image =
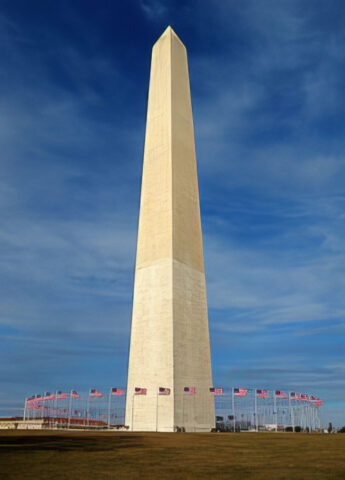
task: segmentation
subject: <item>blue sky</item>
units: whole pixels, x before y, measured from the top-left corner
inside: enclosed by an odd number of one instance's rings
[[[188,48],[198,162],[214,380],[215,384],[293,390],[317,395],[325,400],[324,419],[345,425],[345,241],[345,112],[344,84],[345,80],[345,4],[341,1],[269,0],[218,1],[214,0],[176,1],[143,0],[109,1],[1,1],[0,16],[1,68],[0,79],[0,331],[1,339],[0,386],[0,415],[20,405],[22,397],[47,390],[103,388],[125,384],[130,322],[137,221],[151,46],[170,23]]]

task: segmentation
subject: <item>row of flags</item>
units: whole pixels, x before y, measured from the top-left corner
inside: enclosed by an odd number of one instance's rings
[[[314,396],[310,396],[306,394],[299,394],[292,392],[288,395],[288,394],[279,390],[275,390],[275,398],[285,399],[289,398],[289,395],[291,400],[308,401],[313,403],[318,406],[320,406],[324,403],[319,398]],[[243,388],[234,388],[233,391],[234,395],[237,396],[243,397],[247,396],[248,390]],[[256,389],[256,396],[259,398],[268,398],[268,390]]]
[[[32,396],[27,399],[27,405],[29,406],[41,401],[63,400],[69,398],[80,398],[80,394],[75,390],[71,390],[69,393],[58,391],[54,394],[46,391],[45,395],[36,395]],[[291,391],[289,395],[279,390],[275,390],[275,398],[285,399],[290,396],[291,400],[309,401],[320,407],[324,403],[317,397],[304,394],[298,394]],[[248,389],[242,388],[233,388],[233,396],[244,397],[248,395]],[[105,397],[103,393],[96,389],[90,389],[89,394],[89,398],[100,398]],[[209,392],[216,396],[224,394],[223,389],[219,387],[210,387]],[[263,399],[268,397],[268,390],[256,389],[256,396]],[[158,395],[170,395],[172,389],[164,387],[158,387]],[[123,389],[113,387],[110,392],[111,395],[121,396],[125,393]],[[134,395],[147,395],[147,388],[135,387],[134,391]],[[196,387],[183,387],[183,393],[192,395],[196,394]]]
[[[158,390],[158,394],[161,395],[170,395],[172,389],[164,387],[159,387]],[[135,387],[134,392],[135,395],[146,395],[147,393],[147,388]],[[183,393],[192,395],[196,394],[196,387],[184,387],[183,389]],[[215,395],[222,395],[223,393],[223,388],[218,388],[212,387],[208,390]]]
[[[27,406],[29,407],[40,402],[50,401],[57,400],[63,400],[71,398],[74,399],[82,397],[76,390],[71,390],[71,392],[66,392],[58,391],[55,393],[46,392],[44,395],[39,394],[31,396],[26,400]],[[89,393],[89,397],[94,398],[100,398],[105,397],[103,393],[96,389],[90,389]],[[119,396],[124,395],[124,390],[120,388],[111,388],[110,394]]]
[[[290,392],[290,399],[294,400],[307,401],[311,402],[320,407],[323,403],[318,397],[310,396],[306,394],[297,394],[294,392]],[[234,396],[243,397],[247,396],[248,392],[248,389],[242,388],[234,388],[233,391]],[[268,397],[268,390],[256,389],[255,393],[257,397],[263,399]],[[209,392],[216,396],[225,394],[224,393],[222,388],[210,387]],[[134,395],[147,395],[147,388],[136,387],[134,391]],[[284,399],[288,399],[288,394],[283,392],[279,390],[274,391],[276,398]],[[158,394],[163,395],[170,395],[170,388],[159,387]],[[196,394],[196,387],[184,387],[183,392],[189,394]]]
[[[291,391],[290,398],[296,400],[304,400],[313,402],[321,406],[323,402],[319,398],[305,394],[297,394]],[[234,388],[233,391],[234,396],[243,397],[247,396],[248,392],[248,389],[242,388]],[[222,388],[210,387],[209,392],[216,396],[225,394],[224,393]],[[256,396],[263,399],[268,397],[268,390],[256,389]],[[288,398],[288,394],[283,392],[279,390],[275,390],[275,397],[277,398],[284,399]],[[136,387],[134,393],[134,394],[139,395],[147,395],[147,389],[145,388]],[[159,394],[168,395],[170,394],[170,389],[168,388],[159,387],[158,392]],[[184,387],[184,393],[195,394],[196,392],[196,387]]]

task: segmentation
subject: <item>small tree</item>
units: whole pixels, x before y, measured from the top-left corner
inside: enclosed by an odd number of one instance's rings
[[[329,421],[328,432],[328,433],[332,433],[333,429],[332,423],[330,422]]]

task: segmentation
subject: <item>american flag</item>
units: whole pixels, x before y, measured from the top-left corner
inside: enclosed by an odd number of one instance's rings
[[[78,392],[76,390],[72,390],[71,393],[71,397],[74,398],[80,398],[80,394],[78,394]]]
[[[68,393],[64,393],[61,391],[57,391],[56,395],[56,399],[64,399],[68,398]]]
[[[275,396],[278,398],[284,399],[282,398],[287,398],[287,395],[281,391],[277,390],[275,392]]]
[[[260,389],[256,390],[256,393],[259,398],[266,398],[268,394],[267,390],[263,390]]]
[[[234,388],[234,390],[233,391],[235,396],[243,397],[247,395],[247,389],[241,388]]]
[[[135,388],[135,392],[134,390],[135,395],[145,395],[147,394],[147,390],[146,388],[136,387]]]
[[[301,400],[309,400],[309,396],[306,394],[301,394],[300,397]]]
[[[223,389],[221,388],[211,387],[210,390],[210,392],[214,394],[215,396],[222,395],[223,395]]]
[[[111,390],[111,394],[114,395],[120,396],[124,394],[124,390],[120,388],[112,388]]]
[[[323,405],[323,401],[321,400],[317,397],[310,397],[310,401],[318,407],[322,406]]]
[[[170,395],[170,390],[171,392],[170,388],[160,387],[159,387],[158,391],[159,395]]]
[[[55,399],[55,395],[50,393],[51,392],[46,392],[43,398],[41,399],[45,401],[50,401]]]
[[[295,392],[291,392],[290,394],[290,398],[293,399],[297,399],[298,397]]]
[[[196,387],[184,387],[184,393],[191,394],[192,394],[192,395],[196,393]]]
[[[104,396],[102,392],[101,392],[96,389],[90,389],[90,397],[96,398],[100,398]]]
[[[34,408],[35,406],[36,404],[37,406],[37,401],[35,395],[32,396],[27,399],[27,408],[30,409]]]

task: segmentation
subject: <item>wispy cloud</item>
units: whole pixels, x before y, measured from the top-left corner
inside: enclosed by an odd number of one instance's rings
[[[143,11],[147,17],[151,20],[155,20],[159,19],[165,15],[167,13],[168,9],[167,4],[169,2],[163,2],[160,0],[140,0],[140,5]]]

